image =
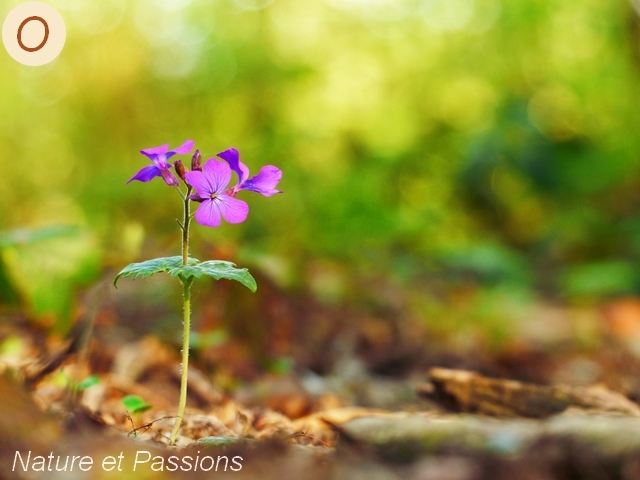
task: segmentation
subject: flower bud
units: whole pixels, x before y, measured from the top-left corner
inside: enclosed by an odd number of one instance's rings
[[[202,171],[201,159],[201,155],[199,151],[200,150],[196,150],[192,157],[191,170],[194,171]]]
[[[180,160],[176,160],[174,163],[175,169],[178,176],[184,181],[186,181],[185,178],[186,169]]]

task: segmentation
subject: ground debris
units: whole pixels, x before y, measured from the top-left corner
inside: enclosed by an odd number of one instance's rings
[[[419,396],[435,402],[449,411],[485,414],[500,417],[514,417],[543,418],[563,412],[580,410],[584,412],[599,413],[613,413],[632,416],[640,416],[640,407],[622,395],[600,386],[584,387],[573,387],[564,385],[552,386],[544,386],[511,380],[487,378],[477,373],[463,370],[452,370],[441,368],[433,368],[428,372],[429,382],[418,387]]]
[[[395,418],[385,417],[364,417],[355,419],[341,426],[346,441],[338,444],[338,450],[346,443],[366,448],[378,458],[393,463],[414,463],[420,459],[453,454],[470,459],[515,462],[524,464],[533,457],[542,465],[589,463],[612,472],[619,472],[640,456],[640,418],[597,415],[581,416],[556,416],[543,421],[531,419],[499,419],[466,415],[453,415],[440,418],[430,418],[421,414]]]

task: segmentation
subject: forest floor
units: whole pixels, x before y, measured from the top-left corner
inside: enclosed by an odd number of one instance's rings
[[[378,344],[371,350],[334,357],[332,369],[295,368],[278,372],[254,374],[233,383],[240,370],[213,374],[206,370],[206,356],[195,354],[189,370],[189,405],[175,446],[168,445],[176,413],[180,374],[179,351],[151,334],[132,341],[121,339],[110,324],[79,322],[66,338],[55,337],[22,321],[2,326],[0,356],[0,468],[1,478],[50,478],[51,471],[67,467],[54,478],[122,478],[142,474],[144,478],[208,478],[212,475],[242,479],[414,479],[453,480],[640,479],[640,361],[634,353],[634,337],[640,330],[640,308],[634,299],[609,305],[602,317],[607,326],[596,348],[555,343],[550,349],[534,341],[523,344],[521,338],[494,356],[479,350],[468,356],[418,353],[411,341],[381,350]],[[385,338],[379,323],[372,319],[360,322],[365,339]],[[135,411],[122,399],[132,395],[144,401]],[[234,359],[234,348],[226,347],[213,357]],[[396,352],[409,352],[412,362]]]

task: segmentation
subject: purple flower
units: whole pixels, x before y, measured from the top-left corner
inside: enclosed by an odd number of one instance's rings
[[[249,170],[247,166],[240,161],[238,149],[230,148],[216,155],[227,162],[232,170],[236,172],[238,176],[238,184],[231,189],[234,196],[239,190],[247,190],[256,192],[268,197],[274,194],[283,192],[275,188],[282,177],[282,171],[277,167],[270,165],[263,166],[259,173],[253,177],[249,178]]]
[[[205,164],[202,171],[187,171],[185,175],[187,183],[197,192],[190,197],[193,201],[201,202],[195,214],[196,221],[204,226],[216,227],[221,224],[221,216],[229,223],[242,223],[248,215],[249,208],[246,202],[236,199],[233,189],[226,190],[231,178],[231,168],[223,162],[210,158]]]
[[[172,186],[179,186],[179,181],[170,170],[172,166],[167,160],[176,154],[188,154],[192,149],[195,143],[191,140],[187,140],[184,144],[168,152],[169,145],[167,144],[157,147],[140,151],[147,156],[154,164],[143,168],[127,182],[127,184],[134,180],[143,182],[147,182],[158,176],[162,176],[167,185]]]

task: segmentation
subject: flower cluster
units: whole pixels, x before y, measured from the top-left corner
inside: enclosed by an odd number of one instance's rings
[[[195,214],[196,221],[203,225],[213,227],[220,226],[222,218],[229,223],[242,223],[247,217],[249,208],[246,202],[235,197],[242,190],[254,191],[268,197],[282,191],[275,189],[282,177],[282,171],[277,167],[270,165],[263,166],[257,175],[249,178],[249,168],[241,162],[238,150],[232,147],[217,154],[221,161],[211,157],[202,167],[200,151],[196,150],[192,157],[191,171],[187,171],[179,159],[172,166],[167,160],[177,154],[189,154],[194,146],[194,141],[188,140],[181,146],[169,151],[169,144],[140,151],[151,160],[154,164],[143,168],[126,183],[136,180],[147,182],[160,175],[168,186],[179,187],[180,183],[171,170],[174,166],[178,176],[190,189],[196,191],[188,198],[200,204]],[[232,171],[238,175],[238,183],[229,189]]]
[[[167,144],[157,147],[140,151],[141,153],[149,158],[154,164],[143,168],[126,183],[129,183],[134,180],[143,182],[147,182],[160,175],[169,186],[179,186],[179,181],[170,170],[172,166],[167,160],[177,154],[187,154],[193,149],[194,143],[192,140],[188,140],[174,150],[168,151],[169,145]]]

